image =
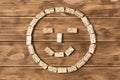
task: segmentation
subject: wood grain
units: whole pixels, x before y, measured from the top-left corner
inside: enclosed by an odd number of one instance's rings
[[[0,80],[55,80],[94,80],[120,80],[120,35],[120,0],[65,0],[12,0],[0,0],[0,55]],[[34,62],[29,54],[25,41],[26,39],[26,33],[28,25],[34,16],[40,12],[41,11],[47,8],[55,7],[58,6],[62,6],[66,7],[67,6],[72,8],[81,10],[84,14],[86,14],[93,25],[96,33],[97,35],[97,42],[98,40],[97,47],[95,53],[85,66],[81,69],[75,72],[68,74],[60,74],[52,73],[42,69]],[[38,54],[44,61],[51,65],[56,66],[68,66],[72,65],[82,58],[84,54],[85,54],[89,47],[90,42],[89,41],[89,36],[87,30],[83,25],[81,21],[74,16],[69,14],[63,13],[55,13],[57,14],[53,14],[47,15],[44,19],[39,22],[35,29],[33,37],[35,47]],[[50,56],[45,53],[44,48],[48,46],[52,48],[57,51],[64,51],[71,45],[75,48],[75,52],[70,56],[65,58],[55,58]],[[57,33],[61,31],[64,35],[64,43],[60,44],[56,44],[56,33]],[[53,27],[54,29],[54,33],[45,35],[42,33],[42,29],[46,27]],[[67,33],[67,28],[70,27],[77,27],[79,30],[78,34],[71,34]]]
[[[90,42],[66,42],[63,44],[58,44],[55,42],[34,42],[35,48],[39,56],[46,62],[51,65],[57,66],[61,65],[65,66],[69,66],[74,64],[83,57],[83,56],[87,51],[89,47]],[[29,54],[27,47],[24,42],[2,42],[3,43],[0,43],[1,47],[0,45],[0,66],[37,66],[37,65],[33,60]],[[120,52],[119,48],[120,46],[120,42],[99,42],[97,45],[97,47],[95,53],[88,63],[87,66],[120,66]],[[69,46],[73,46],[76,50],[71,56],[64,58],[55,58],[53,57],[48,55],[44,50],[46,46],[50,46],[53,49],[57,51],[65,51]],[[12,58],[12,56],[15,56],[19,58],[17,60]],[[18,57],[21,56],[23,57]]]
[[[38,1],[34,0],[36,1],[30,0],[12,0],[14,1],[9,0],[5,1],[6,0],[0,0],[0,6],[1,4],[0,9],[1,9],[0,13],[0,16],[14,16],[18,17],[17,16],[21,17],[34,16],[42,10],[45,10],[43,9],[59,6],[63,6],[67,7],[66,6],[81,10],[82,11],[88,16],[97,17],[120,17],[120,8],[119,4],[120,6],[120,2],[119,0],[115,2],[114,2],[111,0],[100,0],[96,1],[90,0],[80,0],[82,1],[75,3],[71,3],[75,1],[71,1],[67,2],[64,0],[60,0],[62,1],[56,0],[42,0]],[[61,16],[64,16],[64,14],[61,14]],[[56,16],[58,16],[57,14]],[[69,4],[70,3],[72,4]]]
[[[65,33],[64,34],[64,40],[67,41],[89,41],[89,35],[87,30],[83,25],[82,21],[76,18],[45,18],[39,22],[34,31],[34,41],[46,41],[44,40],[52,41],[56,41],[56,33],[59,32]],[[27,32],[28,25],[32,19],[30,18],[1,18],[0,21],[0,37],[0,41],[25,41],[26,39],[26,30]],[[89,19],[93,25],[96,32],[97,37],[97,41],[119,41],[120,39],[120,26],[119,28],[120,19],[118,18],[91,18]],[[43,34],[42,29],[46,27],[53,27],[54,29],[54,33],[45,35]],[[67,33],[67,28],[70,27],[77,27],[79,30],[78,34],[73,34]],[[62,21],[64,22],[61,22]],[[57,29],[58,28],[60,29]]]
[[[8,79],[17,80],[48,80],[49,77],[49,80],[54,80],[58,79],[60,80],[64,80],[68,79],[69,76],[69,80],[98,80],[96,79],[103,80],[119,80],[120,78],[119,73],[120,75],[120,68],[118,67],[113,67],[115,68],[111,67],[84,67],[81,69],[75,72],[67,74],[58,74],[46,71],[47,70],[42,70],[38,67],[0,67],[0,74],[1,72],[0,79],[3,80],[10,80]]]

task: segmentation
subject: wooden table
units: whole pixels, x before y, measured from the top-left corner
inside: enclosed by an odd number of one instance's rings
[[[0,55],[0,80],[55,80],[68,80],[66,79],[73,80],[120,80],[120,25],[120,1],[118,0],[70,0],[67,2],[68,0],[61,0],[63,1],[55,0],[20,0],[0,0]],[[41,11],[47,8],[55,7],[57,6],[62,6],[66,7],[66,6],[77,9],[81,10],[89,19],[93,25],[96,33],[97,35],[97,47],[94,55],[93,56],[84,67],[75,72],[67,74],[59,74],[50,72],[46,70],[44,70],[35,63],[29,53],[27,49],[26,43],[26,32],[29,24],[33,17]],[[82,23],[81,20],[76,17],[75,16],[63,13],[58,13],[54,14],[51,14],[47,16],[38,23],[34,31],[34,39],[33,39],[36,50],[36,51],[43,60],[49,64],[55,66],[68,66],[72,65],[82,58],[83,55],[85,54],[89,47],[90,42],[89,37],[87,30]],[[74,53],[68,57],[62,58],[55,58],[51,56],[50,56],[44,51],[45,47],[50,46],[55,50],[61,51],[65,51],[71,44],[76,49]],[[64,33],[64,42],[60,44],[56,43],[56,32],[60,32]],[[44,35],[41,30],[45,27],[51,27],[55,29],[54,33],[48,35]],[[78,34],[73,34],[67,33],[67,28],[69,27],[76,27],[80,30]]]

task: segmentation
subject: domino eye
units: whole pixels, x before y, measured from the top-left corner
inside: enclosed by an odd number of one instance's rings
[[[78,31],[78,29],[76,28],[68,28],[67,31],[69,33],[77,33]]]
[[[53,31],[53,28],[44,28],[43,31],[44,34],[48,34],[53,33],[54,29]]]

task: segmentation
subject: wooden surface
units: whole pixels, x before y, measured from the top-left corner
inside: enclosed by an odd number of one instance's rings
[[[0,80],[55,80],[68,80],[66,79],[73,80],[120,80],[120,1],[118,0],[60,0],[6,0],[0,0],[0,55]],[[89,18],[94,27],[95,31],[97,35],[97,47],[94,55],[93,56],[84,67],[77,71],[69,74],[58,74],[49,72],[40,68],[32,59],[28,52],[27,47],[25,43],[26,39],[26,33],[28,25],[34,16],[40,12],[40,11],[51,7],[55,7],[57,6],[67,6],[73,8],[78,9],[85,13]],[[34,34],[34,43],[36,50],[36,51],[41,58],[47,63],[54,66],[70,66],[74,64],[80,59],[81,59],[88,49],[90,44],[89,35],[86,28],[83,25],[80,19],[72,15],[61,13],[55,13],[57,14],[52,14],[47,16],[38,23],[35,29]],[[48,55],[44,52],[45,47],[49,46],[55,50],[58,51],[65,51],[71,44],[76,49],[74,53],[70,56],[65,58],[55,58]],[[56,33],[61,31],[64,35],[64,43],[60,44],[56,43]],[[51,34],[46,35],[42,33],[42,29],[46,27],[53,27],[55,30],[55,32]],[[67,33],[67,28],[69,27],[76,27],[80,30],[78,34],[73,34]]]

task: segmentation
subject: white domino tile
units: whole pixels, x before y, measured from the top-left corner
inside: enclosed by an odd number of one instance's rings
[[[96,46],[96,44],[91,44],[89,48],[89,51],[87,51],[93,54],[95,50]]]
[[[32,27],[33,27],[37,24],[38,20],[36,17],[34,18],[33,18],[29,25]]]
[[[63,37],[62,33],[57,33],[57,43],[62,43],[62,35]]]
[[[30,54],[35,54],[34,48],[33,45],[28,45],[28,50]]]
[[[38,64],[40,66],[44,69],[47,69],[48,67],[48,65],[46,63],[41,60],[40,61]]]
[[[54,57],[64,57],[64,52],[55,52]]]
[[[27,30],[26,36],[27,35],[32,35],[32,32],[34,27],[30,26],[29,26]]]
[[[96,43],[96,38],[95,34],[90,34],[91,44]]]
[[[68,28],[67,31],[69,33],[77,33],[77,28]]]
[[[55,52],[51,49],[51,48],[47,47],[45,48],[45,52],[52,56],[52,54],[53,56]]]
[[[72,66],[67,68],[68,72],[68,73],[73,72],[77,70],[77,67],[76,66]]]
[[[48,34],[49,33],[53,33],[53,28],[44,28],[43,31],[43,33]]]
[[[81,19],[82,21],[86,27],[89,25],[90,25],[90,23],[87,17],[85,16],[82,18]]]
[[[65,51],[66,56],[67,56],[71,55],[74,51],[74,48],[70,47]]]
[[[48,71],[55,72],[57,72],[57,68],[52,66],[48,66]]]
[[[88,52],[84,55],[83,59],[86,63],[90,58],[92,55],[92,54]]]
[[[87,27],[89,34],[94,34],[93,26],[91,24],[87,26]]]
[[[40,59],[36,54],[33,54],[32,57],[36,63],[39,63]]]
[[[32,37],[30,36],[26,36],[27,40],[26,38],[26,45],[31,45],[32,42],[30,41],[32,41]]]
[[[75,10],[71,8],[67,8],[66,6],[65,11],[67,13],[74,14],[75,12]]]
[[[45,14],[55,13],[54,12],[54,8],[48,8],[50,9],[45,9]]]
[[[55,12],[64,12],[64,7],[55,7]]]
[[[76,9],[75,14],[76,16],[80,18],[83,18],[84,14],[81,12],[77,10]]]
[[[37,16],[36,14],[36,18],[39,20],[45,16],[45,14],[42,10]]]
[[[62,68],[58,67],[58,73],[67,73],[67,68],[64,68],[60,67]]]
[[[81,59],[80,61],[75,64],[75,65],[78,69],[82,67],[85,63],[85,61]]]

